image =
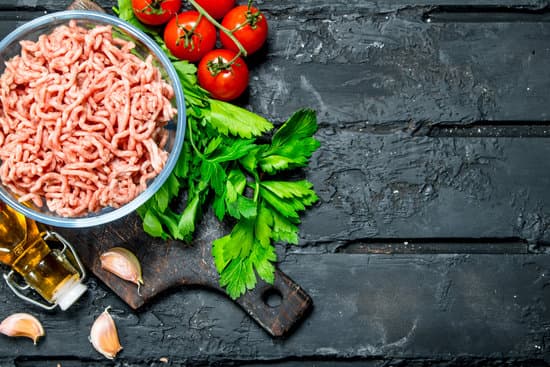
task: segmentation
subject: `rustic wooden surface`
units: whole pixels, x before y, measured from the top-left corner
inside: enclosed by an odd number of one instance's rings
[[[226,295],[225,291],[219,285],[219,276],[216,270],[211,252],[212,242],[230,232],[230,228],[223,222],[219,222],[212,211],[208,211],[203,217],[191,244],[176,241],[154,240],[143,231],[141,221],[137,215],[132,215],[112,224],[84,229],[78,231],[60,228],[55,229],[68,241],[72,243],[84,265],[133,309],[138,309],[151,302],[161,293],[183,285],[205,289],[214,290]],[[303,289],[279,269],[275,270],[273,285],[260,280],[255,287],[234,301],[273,337],[285,337],[308,315],[312,305],[312,299]],[[100,258],[101,254],[116,246],[122,246],[136,255],[140,262],[143,273],[143,285],[138,289],[135,284],[123,280],[102,268]]]
[[[184,287],[165,292],[137,312],[130,308],[96,277],[89,278],[90,291],[69,312],[44,312],[25,305],[0,284],[0,316],[27,310],[41,319],[48,335],[35,348],[29,340],[0,338],[0,366],[159,366],[167,365],[333,366],[499,366],[504,365],[549,366],[550,360],[550,195],[549,125],[550,97],[550,2],[535,0],[399,0],[384,1],[344,0],[257,1],[269,18],[271,27],[268,46],[254,61],[250,91],[240,103],[278,123],[300,106],[318,109],[321,127],[317,135],[322,144],[305,174],[314,184],[322,200],[303,219],[299,246],[278,246],[280,268],[311,295],[315,305],[309,317],[286,339],[273,339],[237,306],[219,293]],[[110,305],[124,349],[114,362],[108,362],[93,350],[87,338],[92,321]],[[69,1],[4,0],[0,2],[0,34],[4,35],[21,23],[48,12],[65,9]],[[109,12],[113,2],[102,0],[101,6]],[[128,217],[118,224],[132,223]]]

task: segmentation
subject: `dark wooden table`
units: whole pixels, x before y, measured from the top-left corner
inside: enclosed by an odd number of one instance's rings
[[[165,294],[138,311],[133,311],[96,277],[89,277],[90,291],[67,312],[44,312],[24,304],[10,293],[5,284],[0,282],[0,318],[24,310],[40,317],[48,334],[36,347],[30,341],[0,336],[0,366],[161,366],[166,365],[333,366],[496,366],[507,365],[546,366],[550,364],[550,184],[550,2],[538,0],[390,0],[278,0],[257,2],[269,18],[271,26],[267,49],[255,59],[246,106],[279,124],[300,106],[316,108],[321,126],[317,135],[322,144],[306,173],[320,195],[320,201],[303,219],[299,246],[278,246],[281,268],[313,297],[314,309],[307,319],[286,339],[273,339],[238,307],[220,294],[184,287]],[[67,1],[2,0],[0,6],[0,36],[5,35],[26,20],[67,7]],[[109,305],[125,349],[110,363],[93,350],[87,338],[92,321]],[[99,2],[109,13],[114,2]]]

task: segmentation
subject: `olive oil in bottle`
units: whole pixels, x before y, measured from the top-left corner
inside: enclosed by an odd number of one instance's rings
[[[51,304],[57,304],[64,310],[74,303],[86,290],[86,286],[82,283],[81,275],[62,252],[56,249],[51,249],[45,239],[46,231],[40,228],[35,221],[27,218],[4,203],[0,203],[0,262],[9,266],[23,278],[27,284]]]

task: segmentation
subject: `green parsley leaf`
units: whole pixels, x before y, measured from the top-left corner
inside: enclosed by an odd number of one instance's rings
[[[177,60],[166,47],[160,27],[149,27],[139,22],[133,12],[131,0],[118,0],[118,6],[113,9],[118,16],[148,34],[166,52],[175,69],[185,93],[187,131],[180,156],[173,171],[161,189],[136,211],[143,221],[143,230],[154,237],[169,238],[191,241],[198,220],[205,210],[205,205],[211,205],[216,216],[221,221],[228,216],[236,222],[230,233],[213,241],[212,250],[215,265],[220,277],[219,283],[234,300],[257,284],[257,276],[270,284],[274,281],[275,262],[277,258],[273,241],[298,244],[299,213],[318,199],[311,183],[305,180],[293,181],[279,179],[274,175],[283,170],[304,167],[315,150],[319,147],[319,143],[313,136],[317,128],[315,113],[307,109],[297,111],[271,136],[271,143],[258,142],[259,138],[267,140],[274,126],[263,117],[237,106],[210,98],[209,93],[198,85],[196,66],[186,61]],[[177,200],[187,198],[185,206]],[[266,172],[270,180],[264,180]]]
[[[255,240],[254,235],[254,219],[240,219],[237,223],[230,234],[231,241],[225,246],[224,257],[229,259],[244,258],[248,256],[253,246]]]
[[[256,203],[242,195],[243,192],[246,185],[246,178],[240,169],[233,169],[229,174],[226,183],[225,197],[216,194],[215,203],[214,203],[216,210],[221,210],[222,205],[224,209],[224,213],[217,213],[218,218],[222,221],[225,212],[236,219],[240,219],[242,217],[248,218],[256,214]]]
[[[166,181],[165,185],[163,185],[167,187],[168,196],[171,198],[177,196],[179,192],[180,186],[181,186],[179,181],[174,173],[173,173],[171,174],[170,174]]]
[[[273,216],[270,210],[262,200],[259,208],[257,217],[255,225],[255,235],[258,240],[259,244],[264,247],[270,247],[272,234],[272,229],[274,222]]]
[[[225,203],[230,204],[237,201],[238,200],[239,192],[233,181],[228,179],[226,182]]]
[[[210,124],[214,127],[221,133],[225,135],[231,134],[243,138],[248,139],[254,136],[259,136],[263,133],[272,129],[273,125],[264,118],[253,113],[247,110],[225,102],[216,100],[210,100],[210,114],[209,118]]]
[[[190,241],[193,233],[195,229],[195,219],[196,219],[199,206],[199,195],[196,195],[188,202],[186,207],[181,216],[177,228],[177,232],[174,234],[174,238],[187,241]]]
[[[224,271],[230,260],[224,256],[225,248],[231,240],[231,236],[229,235],[214,240],[212,244],[212,253],[217,271],[221,274]]]
[[[220,275],[220,285],[225,287],[229,295],[234,299],[240,296],[248,289],[252,289],[257,283],[256,277],[254,269],[260,278],[269,283],[274,282],[274,267],[273,263],[277,258],[274,247],[270,245],[269,239],[269,210],[265,206],[259,215],[264,218],[256,220],[255,229],[256,237],[262,237],[261,231],[267,231],[263,233],[268,235],[265,239],[267,242],[263,244],[252,239],[253,242],[249,252],[240,252],[236,249],[238,245],[237,241],[245,239],[249,242],[250,238],[244,231],[250,232],[251,228],[249,226],[253,221],[243,221],[238,223],[230,234],[214,241],[212,251],[216,267]]]
[[[223,195],[225,188],[226,173],[222,166],[218,163],[206,160],[202,160],[201,171],[202,180],[209,183],[214,190],[218,195]]]
[[[203,153],[206,156],[208,156],[212,154],[222,143],[224,139],[221,136],[217,136],[209,141]]]
[[[299,217],[298,211],[301,211],[305,209],[304,204],[300,200],[292,198],[290,199],[283,199],[278,196],[270,191],[262,187],[260,190],[260,194],[262,198],[266,200],[269,204],[281,214],[289,218],[298,219]]]
[[[157,208],[161,211],[165,211],[169,204],[169,189],[168,185],[163,185],[156,193],[154,196],[154,199],[157,205]]]
[[[229,296],[235,299],[242,295],[249,289],[253,289],[257,282],[252,262],[245,259],[232,259],[220,276],[220,286],[225,287]]]
[[[278,130],[273,137],[271,146],[274,148],[280,148],[289,145],[297,140],[310,137],[317,131],[317,124],[315,112],[310,109],[303,109],[294,113]]]
[[[225,200],[223,196],[220,196],[216,195],[213,200],[212,207],[216,216],[218,220],[223,221],[224,218],[227,210]]]
[[[176,61],[172,62],[175,69],[182,82],[186,82],[190,85],[197,85],[197,68],[195,65],[184,60],[179,60],[181,61]]]
[[[243,156],[239,161],[243,168],[252,175],[257,175],[258,156],[265,148],[265,146],[256,146],[255,148],[250,150],[247,155]]]
[[[189,175],[191,167],[193,164],[193,159],[192,148],[186,140],[183,145],[182,150],[172,174],[179,178],[185,179]]]
[[[271,146],[263,152],[260,162],[261,169],[266,172],[272,174],[278,171],[288,169],[305,166],[312,154],[320,145],[319,141],[311,136],[317,131],[317,124],[315,114],[312,110],[304,109],[296,112],[280,127],[273,137]]]
[[[286,218],[277,211],[272,211],[271,213],[273,217],[272,237],[274,241],[279,242],[285,242],[291,244],[298,244],[299,240],[298,235],[298,228],[291,220]]]
[[[242,139],[236,140],[230,140],[224,144],[217,147],[218,149],[213,153],[209,155],[209,159],[213,162],[224,162],[233,161],[237,160],[246,155],[252,150],[257,147],[252,140]]]
[[[313,189],[313,184],[306,180],[300,180],[298,181],[262,181],[261,186],[265,188],[282,199],[300,198],[302,203],[306,206],[312,205],[319,199]]]
[[[166,239],[167,236],[163,230],[162,225],[158,217],[154,214],[153,210],[147,210],[143,218],[143,227],[146,232],[152,236],[156,237],[160,237]]]
[[[226,208],[228,214],[236,219],[245,218],[250,218],[256,216],[257,210],[257,203],[250,199],[237,193],[236,200],[230,201],[226,201]]]
[[[246,182],[246,177],[243,172],[239,169],[232,169],[229,174],[228,177],[228,182],[232,184],[235,189],[236,193],[241,194],[242,194],[246,186],[247,180]]]
[[[220,275],[220,285],[226,288],[227,293],[234,299],[239,297],[248,289],[252,289],[257,282],[253,264],[249,259],[250,253],[260,245],[255,245],[253,226],[254,220],[245,219],[238,222],[229,235],[223,237],[213,241],[212,249],[212,253],[216,267]],[[263,265],[260,262],[259,266]],[[263,270],[266,270],[264,265]]]
[[[208,106],[207,100],[208,98],[208,93],[197,85],[197,69],[195,65],[183,60],[181,60],[172,62],[173,65],[185,91],[185,98],[186,104],[189,110],[188,113],[194,114],[199,118],[202,114],[204,112],[196,107],[204,108]]]
[[[154,210],[155,214],[159,219],[163,225],[168,231],[171,237],[175,238],[178,232],[178,217],[169,209],[165,210],[167,211],[161,212],[157,210]]]
[[[255,245],[250,255],[249,260],[253,265],[258,275],[262,279],[268,283],[272,284],[274,280],[274,274],[275,268],[273,264],[277,259],[274,247],[272,246],[265,246]]]

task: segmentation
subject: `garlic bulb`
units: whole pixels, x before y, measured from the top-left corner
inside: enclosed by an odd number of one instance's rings
[[[93,322],[90,334],[90,341],[95,349],[104,356],[109,359],[114,359],[117,354],[122,348],[119,341],[118,334],[114,321],[108,311],[109,307]]]
[[[110,272],[122,279],[135,283],[138,287],[138,293],[141,284],[143,284],[142,274],[140,262],[134,254],[125,248],[119,247],[113,247],[100,256],[101,267],[105,270]]]
[[[27,337],[33,340],[33,343],[36,345],[39,338],[45,335],[44,330],[40,321],[30,314],[24,313],[16,313],[9,316],[0,323],[0,333],[4,334],[8,336],[16,337],[20,336]]]

